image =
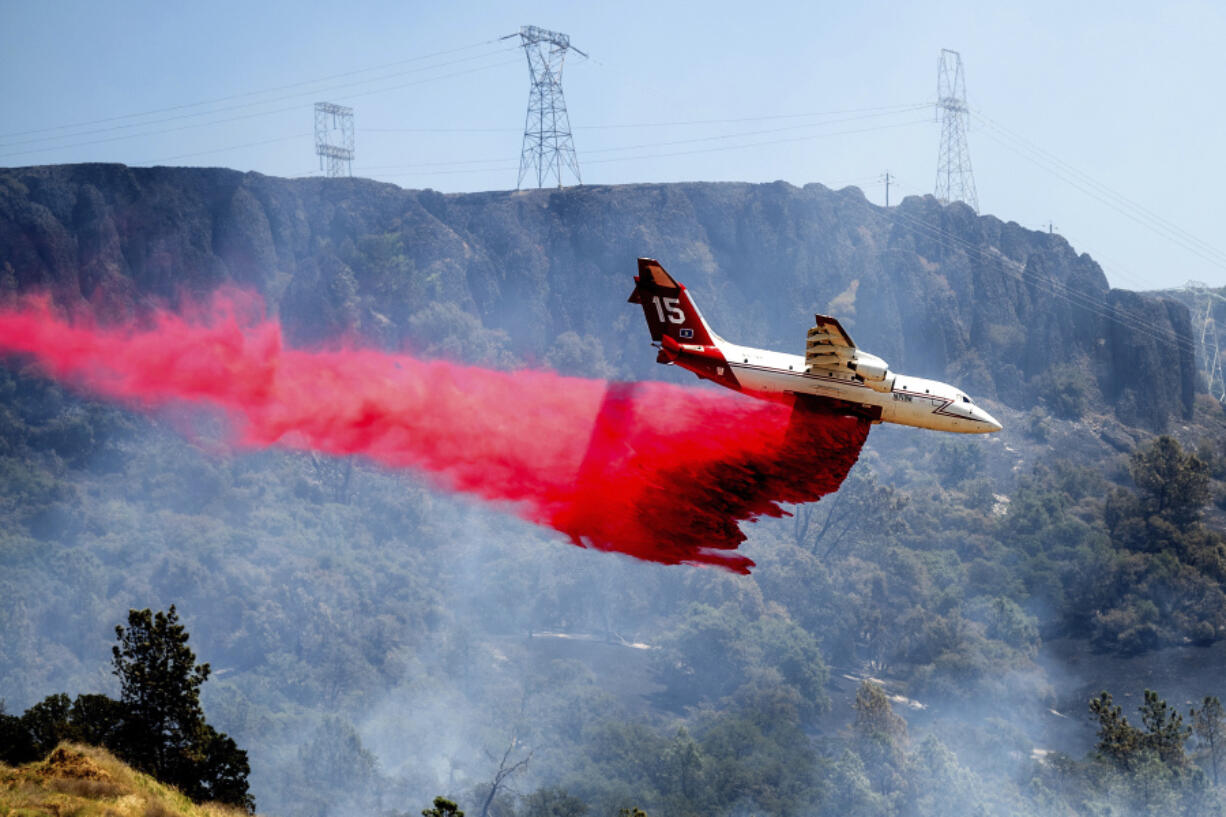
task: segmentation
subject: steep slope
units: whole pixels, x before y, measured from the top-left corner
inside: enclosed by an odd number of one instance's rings
[[[197,805],[181,793],[126,765],[104,749],[76,744],[61,744],[43,761],[15,768],[0,763],[0,813],[18,815],[76,815],[80,817],[144,817],[151,814],[166,817],[241,817],[246,812],[215,804]]]
[[[1033,406],[1054,371],[1085,386],[1093,402],[1116,406],[1120,421],[1156,430],[1191,413],[1196,380],[1187,308],[1170,300],[1110,289],[1097,263],[1073,250],[1064,239],[914,196],[891,210],[870,205],[854,187],[835,192],[818,185],[693,183],[447,195],[352,179],[285,180],[224,170],[79,165],[18,169],[0,172],[0,286],[6,289],[52,288],[63,299],[81,298],[122,313],[152,296],[176,301],[228,282],[258,289],[292,328],[297,342],[315,342],[350,332],[377,341],[502,365],[578,355],[597,372],[632,377],[654,376],[642,329],[623,305],[635,256],[655,256],[688,285],[722,334],[743,342],[796,350],[815,310],[835,311],[865,345],[905,372],[947,378],[1020,410]]]
[[[260,290],[303,345],[350,333],[378,343],[506,367],[527,364],[622,378],[675,378],[680,373],[655,365],[638,312],[625,304],[635,255],[655,255],[693,288],[707,315],[729,339],[797,350],[817,308],[840,315],[860,342],[903,370],[951,379],[1003,405],[1004,433],[966,439],[902,428],[878,427],[844,490],[787,518],[745,527],[759,569],[749,578],[694,568],[663,568],[572,548],[550,532],[432,491],[418,479],[355,459],[233,450],[209,419],[142,415],[82,398],[11,360],[0,371],[0,633],[0,691],[17,711],[53,691],[114,693],[104,667],[114,624],[128,607],[179,605],[216,677],[204,705],[251,756],[253,794],[269,812],[335,817],[413,811],[443,792],[470,810],[484,801],[508,746],[536,753],[515,787],[536,798],[567,790],[601,814],[631,806],[709,814],[849,814],[826,781],[870,779],[883,797],[948,790],[959,805],[998,798],[997,814],[1050,814],[1032,748],[1083,752],[1085,700],[1068,703],[1076,739],[1047,740],[1046,726],[1069,684],[1059,662],[1041,669],[1036,658],[1048,636],[1094,637],[1115,651],[1159,625],[1169,644],[1206,625],[1226,635],[1220,574],[1169,556],[1116,549],[1103,520],[1103,497],[1130,486],[1122,455],[1148,436],[1107,416],[1155,429],[1169,423],[1184,445],[1220,451],[1226,417],[1201,394],[1190,424],[1190,353],[1170,339],[1187,331],[1187,312],[1164,299],[1109,290],[1096,264],[1057,238],[920,198],[883,211],[854,191],[782,185],[688,184],[446,196],[354,180],[280,180],[225,171],[88,166],[0,171],[0,292],[49,288],[67,305],[84,300],[119,314],[204,293],[227,281]],[[878,759],[844,754],[860,677],[883,677],[910,725],[912,750],[942,761],[938,768]],[[1086,406],[1082,421],[1023,414],[1039,400],[1054,414],[1070,394]],[[657,772],[683,755],[696,759],[698,786]],[[1096,687],[1131,694],[1088,657]],[[737,799],[740,786],[774,799],[775,808]],[[1226,464],[1214,458],[1216,493]],[[1108,319],[1117,305],[1136,318]]]

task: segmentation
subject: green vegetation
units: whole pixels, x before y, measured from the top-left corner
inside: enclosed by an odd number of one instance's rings
[[[464,811],[459,809],[456,803],[441,796],[434,799],[432,808],[421,810],[422,817],[464,817]]]
[[[67,694],[50,695],[18,717],[6,715],[0,706],[0,760],[15,765],[39,759],[64,740],[105,746],[133,766],[176,788],[195,802],[216,802],[254,812],[254,802],[248,792],[249,767],[246,752],[238,749],[234,741],[205,722],[198,691],[210,672],[208,664],[194,665],[195,656],[187,645],[188,636],[172,604],[168,613],[130,610],[127,627],[115,627],[120,645],[113,648],[114,673],[121,681],[121,700],[94,694],[80,695],[70,704]]]
[[[1051,368],[1039,378],[1038,391],[1041,402],[1055,416],[1068,420],[1080,420],[1087,412],[1090,400],[1090,390],[1087,386],[1087,375],[1078,366],[1065,365]]]
[[[879,430],[841,492],[788,518],[753,525],[748,550],[760,565],[748,579],[712,570],[666,569],[562,545],[544,531],[429,490],[411,476],[387,473],[363,463],[295,453],[227,451],[198,417],[188,443],[174,414],[151,423],[0,369],[0,631],[0,693],[27,714],[0,718],[0,731],[19,721],[37,758],[67,739],[116,746],[117,707],[143,705],[125,690],[126,676],[98,672],[98,654],[127,609],[178,601],[174,614],[140,613],[120,629],[116,668],[143,664],[142,633],[157,634],[176,685],[227,734],[191,729],[193,706],[154,726],[173,751],[145,753],[133,761],[173,777],[173,757],[191,756],[209,768],[208,797],[245,775],[240,765],[207,761],[241,744],[251,753],[251,792],[274,813],[413,815],[438,792],[471,815],[601,817],[639,808],[653,815],[847,815],[1132,813],[1133,804],[1185,810],[1216,807],[1223,748],[1221,712],[1208,702],[1177,714],[1120,712],[1112,726],[1128,760],[1120,764],[1102,747],[1082,759],[1032,752],[1045,744],[1037,713],[1053,706],[1053,691],[1037,660],[1043,638],[1079,638],[1110,655],[1143,655],[1168,645],[1215,643],[1225,627],[1219,508],[1222,438],[1154,438],[1117,462],[1045,458],[1003,475],[996,443]],[[185,656],[185,615],[204,664]],[[1063,420],[1044,418],[1046,436],[1058,442]],[[74,699],[45,693],[63,687],[84,691]]]
[[[1097,670],[1222,651],[1226,427],[1220,405],[1193,390],[1195,361],[1170,333],[1187,337],[1187,313],[1167,300],[1113,290],[1092,260],[1048,236],[913,196],[885,219],[853,190],[734,184],[634,185],[448,196],[361,181],[283,180],[231,171],[89,165],[5,170],[0,184],[0,286],[8,293],[43,285],[116,314],[237,281],[261,291],[297,347],[348,338],[491,366],[543,365],[576,375],[636,380],[674,376],[653,364],[640,320],[624,303],[634,255],[656,253],[695,290],[719,331],[743,343],[797,351],[813,305],[837,302],[852,334],[899,368],[957,382],[977,398],[1004,403],[1005,433],[966,440],[882,426],[840,492],[787,518],[747,527],[753,576],[648,565],[572,547],[548,532],[362,462],[292,452],[233,450],[216,418],[172,410],[151,418],[89,401],[7,363],[0,371],[0,694],[19,715],[0,717],[0,747],[41,758],[64,738],[116,746],[129,693],[98,659],[129,610],[179,608],[208,669],[178,651],[170,617],[127,619],[117,660],[141,662],[141,633],[161,632],[181,706],[140,716],[163,740],[138,751],[146,767],[177,775],[186,757],[220,786],[245,775],[232,748],[249,750],[251,792],[270,813],[308,817],[417,817],[423,804],[476,817],[701,817],[1221,814],[1223,719],[1217,688],[1166,690],[1169,706],[1117,673],[1097,702],[1105,744],[1086,722],[1089,690],[1075,694],[1051,655],[1060,641]],[[45,783],[46,761],[0,772],[0,812],[105,815],[203,814],[183,795],[134,800],[98,781]],[[1115,332],[1089,314],[1126,314],[1155,332]],[[195,723],[202,710],[233,742]],[[994,258],[1027,270],[1020,286]],[[932,224],[961,238],[935,240]]]

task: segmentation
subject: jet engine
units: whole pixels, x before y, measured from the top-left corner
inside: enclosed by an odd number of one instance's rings
[[[879,357],[858,351],[855,357],[847,364],[850,369],[855,372],[858,378],[871,388],[878,392],[887,393],[893,390],[895,379],[894,374],[889,371],[887,363]]]

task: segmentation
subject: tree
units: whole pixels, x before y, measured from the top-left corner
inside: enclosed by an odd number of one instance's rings
[[[559,788],[542,788],[524,797],[522,803],[524,817],[585,817],[589,810],[587,804]]]
[[[21,717],[21,723],[30,739],[34,754],[31,759],[41,758],[51,751],[60,741],[72,738],[69,716],[71,709],[71,701],[67,695],[62,693],[49,696],[29,708]]]
[[[0,698],[0,762],[14,766],[27,762],[37,757],[31,736],[20,717],[6,714],[4,700]]]
[[[1206,747],[1213,776],[1213,783],[1215,787],[1219,785],[1219,764],[1220,756],[1226,747],[1226,712],[1217,696],[1205,696],[1200,711],[1194,708],[1190,710],[1189,716],[1192,721],[1192,729]]]
[[[127,629],[118,624],[115,629],[119,645],[112,647],[113,672],[120,680],[122,702],[127,710],[128,727],[125,738],[128,760],[163,781],[177,774],[179,764],[195,742],[204,719],[199,699],[199,689],[211,672],[208,664],[195,665],[195,655],[187,645],[189,636],[179,620],[175,606],[171,605],[168,613],[158,612],[155,616],[149,609],[129,611]]]
[[[5,715],[0,705],[0,760],[15,766],[43,758],[62,741],[74,741],[112,748],[117,748],[119,731],[123,723],[123,708],[120,703],[102,695],[80,695],[71,702],[65,693],[52,694],[31,707],[20,717]]]
[[[660,762],[668,779],[670,792],[681,807],[687,806],[695,800],[701,787],[702,755],[700,748],[685,728],[680,727],[671,745],[665,752]]]
[[[436,796],[433,801],[433,808],[423,809],[421,813],[423,817],[464,817],[464,812],[458,808],[456,803],[442,796]]]
[[[1183,725],[1182,716],[1151,690],[1145,690],[1143,706],[1139,707],[1145,731],[1131,725],[1122,713],[1122,708],[1113,704],[1112,696],[1106,690],[1090,701],[1090,710],[1099,723],[1097,751],[1101,757],[1123,771],[1134,772],[1142,767],[1150,753],[1171,770],[1178,771],[1188,766],[1184,743],[1192,731]]]
[[[827,792],[822,804],[822,814],[832,817],[867,817],[888,813],[886,796],[873,791],[863,760],[858,754],[848,749],[831,766]]]
[[[1053,414],[1068,420],[1079,420],[1085,413],[1089,398],[1085,374],[1072,364],[1051,368],[1039,378],[1038,389],[1041,400]]]
[[[1126,770],[1141,744],[1141,731],[1127,722],[1127,718],[1122,714],[1122,707],[1114,705],[1112,697],[1108,692],[1102,691],[1097,698],[1091,699],[1089,706],[1091,714],[1097,719],[1099,724],[1097,750],[1100,757],[1110,762],[1119,769]]]
[[[298,776],[289,789],[321,805],[321,810],[345,813],[373,813],[378,811],[374,793],[379,787],[379,772],[376,758],[363,744],[359,735],[349,721],[337,716],[327,716],[301,743],[298,753]],[[299,803],[290,810],[307,811],[305,804]]]
[[[5,715],[0,705],[0,760],[16,764],[42,758],[64,740],[104,746],[135,767],[177,788],[196,802],[214,801],[254,812],[254,802],[248,791],[249,766],[246,751],[240,750],[232,739],[206,724],[199,701],[199,688],[209,673],[208,664],[196,665],[194,653],[185,645],[189,637],[171,605],[169,613],[129,610],[128,627],[115,627],[120,645],[113,648],[113,672],[120,678],[122,698],[119,702],[100,694],[79,695],[71,702],[66,694],[50,695],[17,718]]]
[[[941,443],[934,457],[935,468],[948,484],[959,484],[982,471],[985,459],[984,448],[975,442],[965,441],[946,441]]]
[[[69,715],[72,740],[98,746],[113,747],[117,745],[124,725],[125,712],[122,703],[105,695],[97,694],[80,694],[73,702]]]
[[[907,499],[892,486],[880,484],[872,471],[861,465],[851,471],[839,491],[819,503],[808,503],[796,507],[794,513],[794,532],[797,545],[818,554],[824,559],[831,558],[849,546],[858,544],[873,537],[884,537],[886,533],[878,521],[884,519],[893,521],[889,533],[897,533],[897,520],[903,520]]]
[[[1164,763],[1173,768],[1184,768],[1187,764],[1184,743],[1191,733],[1191,729],[1183,725],[1182,715],[1174,708],[1158,697],[1157,693],[1151,690],[1144,690],[1144,703],[1140,708],[1143,723],[1146,728],[1142,742],[1145,747],[1153,750]]]
[[[865,679],[859,686],[853,706],[856,714],[853,726],[858,754],[865,762],[865,767],[877,775],[878,790],[885,791],[894,788],[895,777],[903,764],[907,735],[906,721],[894,712],[888,698],[880,685]]]
[[[907,728],[905,720],[893,712],[889,699],[880,685],[869,680],[864,680],[858,688],[853,706],[855,713],[854,731],[861,738],[881,736],[891,742],[902,742],[906,737]]]
[[[517,748],[518,736],[513,732],[509,743],[501,758],[489,791],[482,805],[481,817],[487,817],[499,790],[507,781],[511,777],[526,766],[531,760],[533,753],[530,749],[525,756],[512,763],[511,758],[513,751]]]
[[[178,788],[195,801],[214,800],[254,811],[254,802],[248,792],[249,767],[246,752],[237,748],[233,740],[206,724],[199,698],[200,687],[210,674],[209,664],[195,664],[195,655],[187,644],[189,637],[172,604],[168,612],[153,614],[149,609],[129,611],[127,627],[116,626],[118,645],[112,648],[113,673],[120,679],[124,724],[115,749],[129,763]]]
[[[1209,466],[1194,453],[1185,454],[1176,439],[1164,434],[1145,448],[1134,451],[1130,458],[1129,471],[1137,488],[1141,492],[1145,510],[1184,529],[1198,520],[1202,509],[1211,496]]]
[[[983,814],[987,812],[977,780],[972,772],[960,764],[955,754],[934,735],[928,735],[910,758],[908,769],[909,784],[907,794],[910,802],[903,812],[928,817],[941,817],[952,814]]]
[[[217,732],[211,725],[201,723],[201,735],[193,752],[194,769],[190,769],[187,786],[183,789],[186,794],[199,802],[213,801],[238,806],[249,812],[254,812],[254,799],[249,793],[248,778],[250,770],[246,752],[238,748],[234,740],[223,733]]]

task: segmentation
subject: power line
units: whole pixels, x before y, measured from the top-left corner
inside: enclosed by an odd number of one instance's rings
[[[616,124],[578,125],[575,129],[640,128],[684,126],[753,122],[780,119],[813,118],[877,112],[902,112],[926,108],[930,103],[909,103],[894,105],[820,112],[762,115],[747,117],[695,120]]]
[[[215,116],[219,114],[259,107],[291,99],[313,98],[325,93],[361,86],[422,72],[498,55],[514,49],[499,49],[494,51],[456,60],[348,83],[287,95],[205,111],[175,115],[160,119],[96,129],[57,136],[44,137],[0,144],[0,150],[32,144],[43,144],[48,139],[67,139],[144,127],[195,118]],[[257,113],[252,116],[267,115],[285,109]],[[4,155],[21,155],[11,152]],[[57,149],[54,145],[47,150]]]
[[[868,127],[829,132],[822,132],[774,140],[763,140],[737,145],[730,145],[683,151],[675,151],[659,154],[613,157],[591,160],[586,163],[594,164],[691,155],[807,141],[844,135],[851,135],[928,123],[928,119],[917,119],[903,122],[885,124]],[[410,170],[417,167],[433,167],[480,163],[484,164],[510,161],[509,156],[478,160],[463,160],[452,162],[437,162],[402,165],[389,165],[357,168],[360,171],[403,169]],[[669,142],[642,144],[629,147],[607,149],[611,151],[669,146],[678,142]],[[492,169],[456,170],[460,173],[485,172]],[[694,140],[682,140],[692,142],[706,141],[710,138],[705,137]],[[413,173],[393,174],[389,177],[414,175]]]
[[[752,117],[632,123],[609,123],[572,126],[572,130],[644,129],[653,128],[682,127],[715,124],[731,124],[782,119],[819,118],[851,114],[878,112],[891,112],[900,113],[927,108],[931,103],[925,102],[866,108],[819,112],[761,115]],[[522,132],[519,128],[473,127],[430,127],[426,128],[364,128],[363,133],[499,133]]]
[[[435,52],[366,68],[352,70],[322,77],[254,91],[244,92],[216,98],[141,112],[119,115],[81,122],[15,132],[0,133],[0,139],[24,135],[45,133],[56,130],[84,127],[111,122],[189,109],[299,87],[419,61],[439,56],[444,56],[497,42],[497,40],[487,40],[465,46]]]
[[[1178,232],[1164,226],[1161,222],[1134,211],[1097,191],[1092,187],[1043,163],[1042,161],[1017,150],[1012,146],[989,133],[984,132],[986,136],[999,144],[1016,152],[1023,157],[1067,184],[1149,230],[1207,262],[1220,268],[1226,269],[1226,260],[1220,257],[1215,257],[1215,251],[1202,249],[1199,245],[1210,246],[1198,239],[1194,241],[1183,238]]]
[[[852,129],[771,140],[760,141],[738,145],[721,146],[708,148],[624,157],[618,157],[590,160],[587,164],[594,164],[645,159],[666,158],[774,145],[802,142],[837,136],[851,135],[928,123],[928,119],[917,119],[912,121]]]
[[[226,152],[241,149],[289,141],[293,139],[302,139],[312,137],[311,133],[305,132],[242,144],[207,150],[198,151],[170,156],[132,162],[133,165],[153,165],[158,163],[197,156]]]
[[[915,229],[931,237],[946,240],[976,254],[982,260],[996,263],[1001,270],[1022,282],[1048,289],[1052,295],[1089,311],[1099,317],[1145,335],[1160,342],[1172,341],[1158,333],[1156,325],[1144,319],[1122,313],[1114,307],[1104,308],[1104,304],[1094,297],[1054,279],[1042,280],[1033,275],[1029,281],[1025,274],[1025,266],[1006,257],[998,251],[987,253],[979,246],[953,233],[903,212],[900,208],[895,208],[887,213],[889,217],[906,222]],[[1176,335],[1174,340],[1177,346],[1187,351],[1195,352],[1194,346]],[[874,207],[870,202],[864,201],[865,206]]]
[[[1217,267],[1226,269],[1226,253],[1108,186],[981,113],[976,110],[975,117],[989,129],[982,132],[994,141],[1044,170],[1072,187]]]
[[[991,252],[964,238],[906,213],[899,206],[886,211],[885,216],[910,225],[914,230],[933,238],[939,238],[958,246],[988,263],[992,264],[1021,283],[1045,289],[1053,296],[1131,331],[1161,343],[1170,343],[1177,349],[1195,354],[1195,345],[1188,339],[1182,338],[1172,330],[1169,337],[1153,323],[1141,317],[1129,314],[1089,294],[1073,288],[1053,278],[1043,279],[1034,274],[1028,276],[1024,265],[1010,259],[997,251]],[[863,200],[865,207],[876,208],[869,201]]]
[[[216,120],[169,128],[62,145],[0,154],[0,159],[67,149],[71,148],[104,144],[130,139],[178,132],[289,112],[301,112],[301,105],[292,105],[285,107],[234,116]],[[485,65],[388,87],[343,95],[339,98],[346,101],[464,75],[507,65],[508,61]],[[301,97],[305,94],[299,94],[295,97]]]
[[[853,116],[821,123],[812,123],[797,125],[792,125],[776,128],[756,130],[678,140],[674,140],[621,147],[597,149],[587,151],[587,153],[604,153],[650,147],[656,147],[689,144],[750,136],[772,134],[841,123],[888,115],[891,116],[920,109],[916,107],[886,114],[867,114],[860,116]]]

